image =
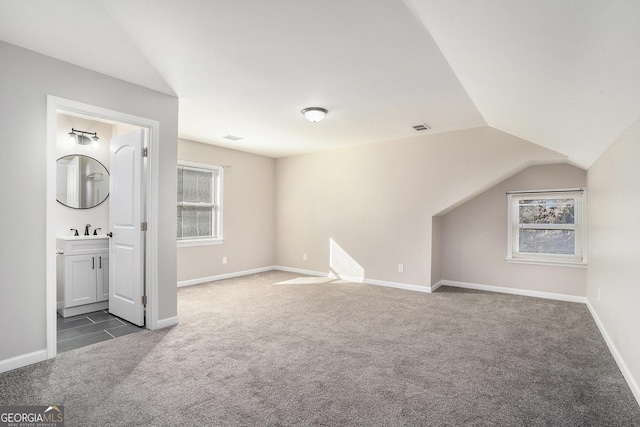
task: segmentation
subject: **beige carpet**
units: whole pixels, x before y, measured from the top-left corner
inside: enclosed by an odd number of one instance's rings
[[[640,426],[640,410],[584,305],[502,294],[444,288],[432,295],[361,284],[327,282],[276,271],[178,289],[180,325],[166,330],[141,332],[62,354],[55,359],[0,375],[0,403],[4,405],[64,405],[68,426],[162,426],[435,426],[486,425]]]

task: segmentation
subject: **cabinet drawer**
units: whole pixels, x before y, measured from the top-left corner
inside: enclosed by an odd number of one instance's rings
[[[63,250],[65,256],[74,255],[93,254],[101,252],[108,252],[109,248],[109,239],[107,238],[87,239],[79,238],[71,240],[62,239],[58,239],[57,248]]]

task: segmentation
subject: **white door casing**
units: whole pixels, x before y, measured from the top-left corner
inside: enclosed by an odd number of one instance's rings
[[[8,363],[0,361],[0,372],[18,368],[33,363],[56,357],[57,351],[57,296],[56,273],[56,208],[58,204],[56,200],[57,150],[58,113],[79,114],[144,128],[149,155],[146,159],[145,179],[146,189],[142,192],[147,210],[145,216],[148,222],[148,230],[145,234],[145,279],[147,302],[145,313],[145,328],[156,329],[173,325],[178,323],[178,317],[158,320],[158,299],[159,289],[158,266],[159,253],[158,248],[158,177],[159,165],[160,123],[155,120],[55,96],[48,94],[47,99],[47,136],[44,149],[47,153],[46,248],[46,348],[12,360]]]
[[[144,142],[144,134],[142,128],[111,139],[110,174],[109,228],[111,235],[109,265],[109,312],[139,326],[144,326],[144,307],[142,301],[144,290],[144,236],[141,228],[142,220],[142,193],[141,189],[143,166],[142,150]]]

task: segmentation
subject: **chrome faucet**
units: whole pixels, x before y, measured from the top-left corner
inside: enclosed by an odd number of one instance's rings
[[[89,231],[89,227],[91,226],[90,224],[86,224],[84,235],[86,236],[90,235]]]

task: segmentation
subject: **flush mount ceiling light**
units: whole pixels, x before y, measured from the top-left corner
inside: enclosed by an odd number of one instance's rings
[[[320,107],[309,107],[302,110],[302,114],[304,115],[306,119],[312,122],[318,122],[322,120],[328,112],[328,110]]]
[[[73,129],[69,134],[69,138],[68,142],[72,145],[87,145],[93,150],[97,150],[99,146],[98,144],[99,138],[97,135],[97,132],[90,132]],[[90,137],[85,135],[92,135]]]

